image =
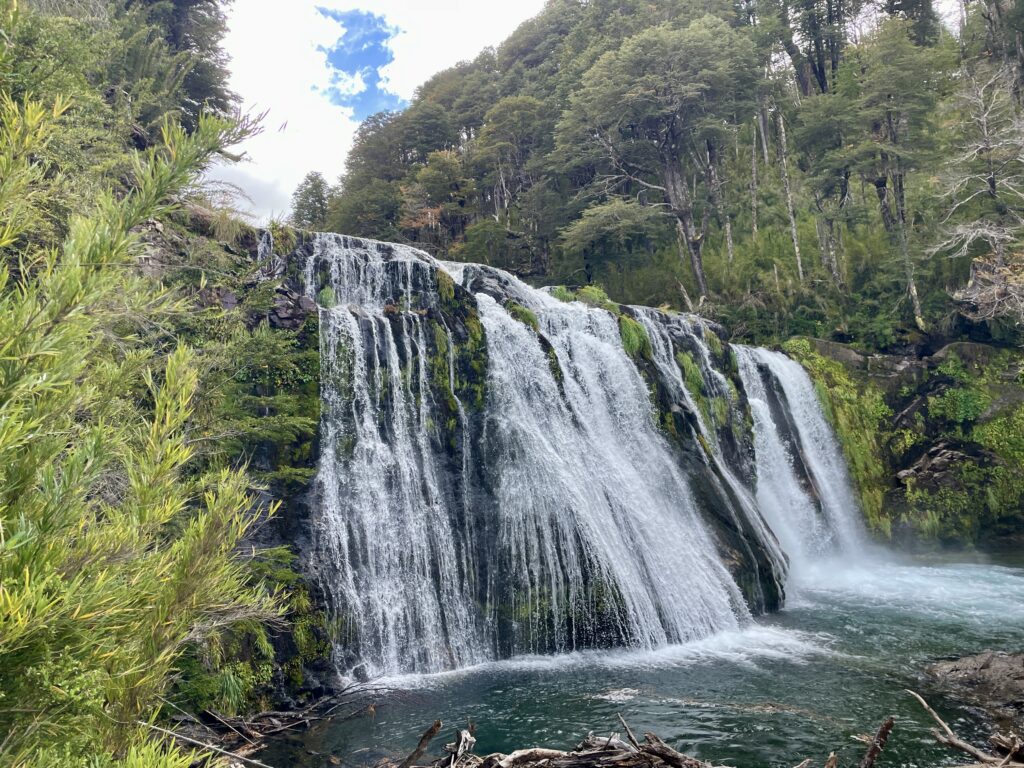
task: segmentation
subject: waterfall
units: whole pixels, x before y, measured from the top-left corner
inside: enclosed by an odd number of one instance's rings
[[[747,615],[739,591],[721,562],[698,515],[686,481],[662,437],[657,433],[644,380],[623,350],[616,321],[608,312],[576,303],[565,304],[537,292],[530,303],[564,373],[561,390],[537,335],[483,293],[477,297],[490,348],[489,393],[485,440],[492,445],[491,467],[496,477],[497,508],[500,517],[499,566],[514,577],[506,586],[514,612],[532,616],[537,603],[548,601],[555,650],[571,650],[596,631],[612,632],[622,644],[650,647],[702,637],[718,630],[735,627]],[[533,650],[518,644],[514,650]]]
[[[330,305],[320,312],[322,398],[321,449],[317,484],[321,495],[321,523],[317,531],[319,555],[330,567],[324,586],[334,605],[348,608],[339,617],[343,631],[342,644],[374,675],[411,669],[428,670],[463,666],[483,660],[480,625],[467,600],[469,569],[457,523],[449,511],[456,504],[431,421],[435,412],[427,370],[427,337],[423,316],[413,311],[401,312],[386,302],[395,296],[412,304],[433,280],[432,272],[412,249],[390,247],[391,261],[385,262],[374,245],[346,245],[325,235],[317,240],[318,254],[307,265],[307,290],[313,292],[315,268],[326,266]]]
[[[860,519],[841,450],[825,418],[812,382],[802,366],[780,353],[764,349],[734,345],[741,376],[753,416],[757,478],[757,503],[797,568],[824,556],[840,552],[849,553],[865,545]]]
[[[519,654],[618,646],[649,648],[692,640],[751,622],[751,613],[780,606],[788,559],[809,557],[823,547],[853,542],[856,530],[840,455],[801,366],[776,353],[727,346],[700,320],[638,307],[607,309],[562,301],[488,266],[443,264],[410,247],[318,234],[303,250],[305,291],[320,304],[322,413],[311,563],[337,626],[336,663],[340,671],[373,676],[452,669]],[[650,349],[628,353],[621,335],[630,322],[643,328]]]

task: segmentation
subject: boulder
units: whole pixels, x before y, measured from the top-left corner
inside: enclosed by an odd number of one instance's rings
[[[925,670],[937,685],[951,695],[985,710],[1002,726],[1024,734],[1024,652],[1013,653],[986,651],[979,654],[934,663]]]

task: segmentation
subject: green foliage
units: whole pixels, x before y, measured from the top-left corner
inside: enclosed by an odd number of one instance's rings
[[[571,302],[576,300],[576,296],[574,292],[562,285],[558,285],[551,288],[550,293],[554,298],[564,302]]]
[[[686,351],[681,351],[676,354],[676,359],[683,373],[684,381],[689,392],[696,397],[705,395],[705,386],[703,376],[700,368],[694,359],[691,353]]]
[[[327,224],[329,195],[330,189],[322,174],[314,171],[307,174],[295,190],[292,197],[292,209],[289,219],[292,224],[298,228],[312,231],[323,231]]]
[[[275,251],[279,253],[288,253],[294,250],[298,242],[298,236],[295,230],[285,222],[273,219],[267,224],[267,229],[270,233],[273,240]]]
[[[641,205],[634,200],[613,199],[608,202],[594,205],[584,210],[581,217],[563,229],[561,235],[561,242],[567,253],[601,252],[609,258],[614,259],[620,254],[647,245],[663,215],[656,207]]]
[[[317,293],[317,303],[321,306],[328,309],[334,307],[337,302],[336,294],[332,286],[326,286]]]
[[[449,309],[453,307],[455,300],[455,288],[454,281],[448,273],[442,270],[436,270],[436,275],[437,289],[439,298],[443,306]]]
[[[618,317],[620,334],[624,349],[632,358],[650,360],[652,356],[652,349],[650,339],[644,326],[633,318],[623,314]]]
[[[153,716],[187,644],[239,621],[275,614],[275,603],[252,585],[235,549],[253,521],[249,481],[240,471],[223,469],[195,475],[189,468],[195,448],[188,432],[196,407],[199,382],[194,353],[182,345],[162,354],[140,342],[141,330],[183,311],[179,299],[126,269],[136,251],[135,226],[169,209],[168,201],[224,147],[244,135],[244,129],[219,119],[202,118],[190,136],[170,122],[162,128],[163,143],[133,160],[134,180],[127,196],[99,195],[89,216],[71,215],[62,248],[39,251],[26,244],[17,272],[0,264],[0,338],[4,338],[0,398],[0,568],[0,729],[9,736],[0,745],[0,758],[7,765],[48,765],[55,758],[70,766],[132,754],[135,763],[176,764],[173,750],[160,759],[145,744],[147,734],[135,723]],[[38,151],[56,125],[31,101],[18,108],[8,99],[0,121],[0,147],[5,154],[4,182],[0,187],[1,230],[7,243],[31,243],[21,237],[32,218],[9,219],[19,203],[10,197],[37,179]]]
[[[966,260],[949,260],[935,250],[946,213],[969,189],[947,183],[945,162],[953,148],[978,140],[978,130],[950,131],[949,127],[969,123],[970,107],[951,88],[970,80],[963,73],[952,77],[960,50],[923,1],[890,5],[853,38],[844,23],[822,25],[821,18],[857,18],[848,0],[827,6],[820,0],[792,8],[775,4],[739,14],[737,5],[668,0],[653,11],[639,1],[551,4],[498,48],[430,78],[405,112],[374,115],[364,121],[331,204],[330,228],[351,234],[413,242],[441,257],[491,264],[542,284],[602,284],[614,301],[689,309],[702,289],[693,270],[703,270],[709,294],[698,311],[722,322],[742,341],[777,344],[795,335],[830,337],[873,350],[919,341],[920,327],[948,332],[952,291],[970,277]],[[1012,223],[1007,207],[986,202],[959,207],[946,226],[989,232]],[[1005,83],[989,88],[1006,116],[1016,87]],[[1008,170],[1000,183],[1016,183],[1011,140],[998,158]],[[988,57],[978,46],[965,45],[971,56]],[[987,72],[981,61],[969,63],[971,72]],[[975,239],[971,257],[987,247]],[[780,50],[793,67],[786,72]]]
[[[601,286],[595,285],[585,285],[576,290],[574,295],[574,299],[593,307],[603,309],[618,315],[620,312],[619,306],[609,298],[606,292]]]
[[[931,418],[944,420],[957,424],[977,421],[989,406],[990,400],[985,392],[967,388],[955,388],[945,390],[940,395],[928,397],[928,413]]]

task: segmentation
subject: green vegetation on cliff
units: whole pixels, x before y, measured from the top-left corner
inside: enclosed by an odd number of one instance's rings
[[[29,4],[25,9],[3,0],[0,4],[0,356],[0,708],[0,764],[15,766],[188,766],[192,757],[154,739],[147,725],[180,705],[248,708],[269,690],[271,670],[283,662],[268,629],[284,613],[294,624],[291,674],[301,678],[302,662],[323,656],[327,624],[313,610],[286,552],[262,552],[241,544],[276,508],[266,490],[280,494],[310,478],[318,412],[316,323],[269,330],[266,323],[288,295],[280,280],[256,282],[251,257],[259,237],[199,181],[204,171],[256,126],[218,116],[232,106],[218,43],[225,29],[222,4],[213,0]]]
[[[851,476],[860,498],[861,506],[870,527],[887,537],[891,536],[892,522],[884,507],[884,493],[889,484],[889,475],[883,455],[885,441],[884,433],[891,410],[885,403],[881,392],[871,383],[859,384],[842,364],[817,353],[806,339],[793,339],[783,345],[784,351],[802,363],[812,377],[827,417],[835,429],[844,451]]]
[[[832,356],[833,347],[816,348],[807,339],[794,339],[784,345],[785,351],[800,361],[814,379],[820,398],[842,444],[870,526],[883,537],[896,538],[915,547],[942,543],[960,546],[1010,547],[1024,534],[1024,491],[1019,480],[1024,470],[1024,396],[1021,389],[1024,358],[1017,352],[970,344],[952,344],[933,358],[918,362],[901,372],[872,372],[861,357],[859,364],[850,361],[850,351]]]

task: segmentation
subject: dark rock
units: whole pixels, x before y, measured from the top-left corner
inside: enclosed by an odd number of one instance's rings
[[[953,696],[979,707],[987,712],[1003,727],[1008,727],[1021,732],[1024,728],[1024,653],[1011,653],[988,651],[979,654],[935,663],[926,668],[926,672],[937,685]]]

